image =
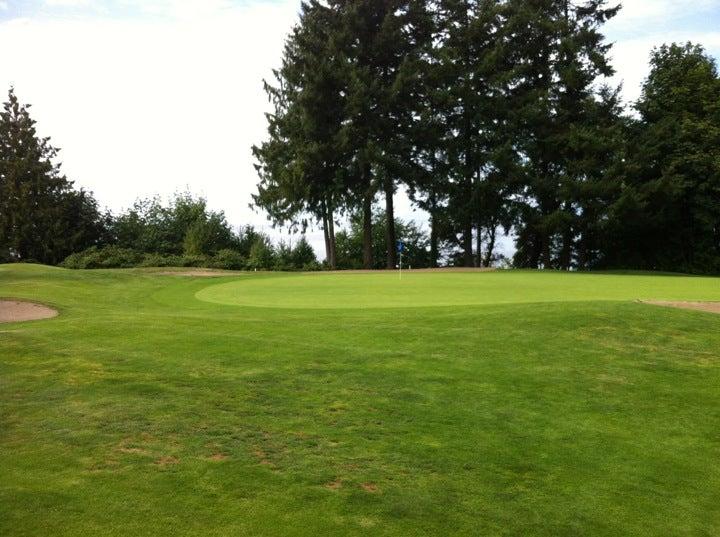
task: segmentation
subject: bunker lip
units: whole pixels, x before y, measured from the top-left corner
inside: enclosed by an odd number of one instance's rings
[[[0,299],[0,323],[7,323],[38,320],[52,318],[58,315],[58,311],[47,306],[31,302],[25,301],[6,299]]]
[[[643,303],[657,306],[678,308],[683,309],[687,309],[712,313],[716,314],[720,314],[720,302],[696,301],[668,301],[648,300],[644,300]]]

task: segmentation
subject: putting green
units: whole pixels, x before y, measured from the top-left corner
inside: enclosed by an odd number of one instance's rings
[[[199,300],[220,304],[263,307],[317,309],[350,308],[422,307],[464,305],[607,300],[623,301],[636,300],[685,300],[720,301],[720,279],[669,275],[573,273],[526,271],[500,271],[480,273],[404,273],[400,280],[397,273],[301,274],[247,278],[208,286],[195,294]]]

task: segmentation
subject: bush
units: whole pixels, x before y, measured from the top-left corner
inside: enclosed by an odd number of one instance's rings
[[[61,264],[62,267],[73,269],[119,268],[129,268],[137,266],[143,261],[143,254],[131,249],[122,248],[115,246],[107,246],[103,248],[98,248],[95,245],[81,252],[69,255]]]
[[[246,260],[238,251],[230,249],[222,249],[213,257],[202,255],[164,255],[156,253],[143,254],[134,250],[122,248],[115,246],[109,246],[102,248],[92,247],[84,251],[70,255],[60,265],[70,269],[121,268],[144,267],[186,267],[209,268],[232,270],[243,270],[246,265]]]
[[[210,266],[211,259],[207,256],[201,255],[184,255],[179,258],[179,264],[175,266],[187,267],[204,268]]]
[[[153,253],[149,254],[146,254],[140,266],[145,267],[175,267],[182,266],[182,256],[172,255],[164,255]]]
[[[323,265],[319,262],[316,260],[310,262],[303,265],[301,270],[306,272],[310,272],[319,271],[323,270]]]
[[[271,270],[275,264],[275,254],[274,249],[269,239],[264,236],[259,236],[251,247],[249,257],[246,266],[247,269],[252,270]]]
[[[241,270],[245,268],[246,260],[238,251],[230,249],[222,249],[210,261],[210,268],[233,270]]]

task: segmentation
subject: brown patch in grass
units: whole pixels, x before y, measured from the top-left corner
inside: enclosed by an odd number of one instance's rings
[[[164,456],[154,461],[155,465],[163,467],[171,465],[175,465],[180,462],[178,458],[174,456]]]
[[[121,453],[128,454],[149,455],[149,452],[146,450],[141,448],[131,447],[119,447],[118,449]]]
[[[371,482],[361,483],[361,488],[367,492],[372,493],[377,493],[379,490],[378,486],[374,483]]]
[[[112,458],[109,458],[106,460],[92,463],[87,466],[86,471],[89,473],[94,474],[106,472],[113,472],[119,469],[120,465],[120,462]]]
[[[30,302],[11,300],[0,300],[0,323],[18,322],[45,319],[52,318],[58,315],[57,310],[51,308],[43,305]]]
[[[326,489],[333,490],[337,490],[341,488],[342,486],[342,481],[338,479],[327,483],[324,485]]]
[[[155,274],[169,276],[198,277],[215,277],[230,276],[239,274],[238,272],[218,270],[199,269],[197,270],[167,271],[152,272]]]
[[[257,449],[253,451],[253,455],[258,459],[259,464],[264,465],[272,465],[272,462],[268,459],[266,454],[263,450],[259,449]]]
[[[683,301],[642,301],[643,303],[652,305],[685,309],[700,311],[717,314],[720,314],[720,302],[705,302]]]
[[[432,273],[469,272],[492,272],[498,270],[494,268],[474,267],[450,267],[436,268],[408,269],[403,266],[403,273]],[[318,271],[307,272],[304,274],[374,274],[386,272],[397,272],[397,270],[387,270],[383,269],[379,270],[374,270],[359,269],[355,270]]]
[[[146,456],[151,456],[152,452],[144,446],[152,439],[147,433],[142,433],[139,438],[133,437],[124,438],[115,449],[119,452],[125,454],[130,454]]]

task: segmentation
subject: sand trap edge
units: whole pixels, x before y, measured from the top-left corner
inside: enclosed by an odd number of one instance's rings
[[[643,300],[642,303],[657,306],[693,310],[716,314],[720,314],[720,302],[696,301],[667,301]]]
[[[7,299],[0,299],[0,323],[11,323],[47,319],[56,317],[60,312],[50,307],[37,303],[19,300]]]

